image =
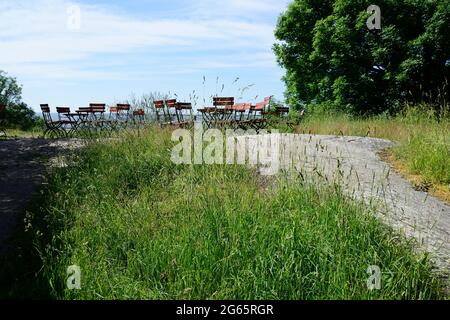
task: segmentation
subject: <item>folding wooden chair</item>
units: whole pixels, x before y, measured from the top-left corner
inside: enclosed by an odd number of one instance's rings
[[[140,108],[134,111],[133,112],[133,123],[138,126],[142,126],[145,125],[145,113],[144,109]]]
[[[192,127],[193,123],[193,111],[192,104],[190,103],[183,102],[179,102],[176,104],[176,108],[177,122],[178,120],[177,126],[185,128],[189,128]]]
[[[118,130],[118,128],[119,108],[116,106],[110,106],[109,109],[109,115],[108,119],[110,120],[112,129],[114,131]]]
[[[295,112],[295,116],[291,118],[289,114],[290,114],[290,110],[289,107],[281,107],[277,108],[279,113],[280,112],[282,118],[286,119],[286,123],[289,128],[294,130],[296,126],[300,125],[301,122],[304,117],[305,113],[305,108],[298,112]]]
[[[108,107],[110,112],[108,118],[110,122],[109,124],[111,128],[112,131],[117,131],[117,130],[126,128],[128,124],[129,118],[129,112],[131,108],[130,104],[118,104],[115,106]]]
[[[304,110],[303,110],[296,115],[292,117],[290,115],[290,108],[288,107],[277,107],[273,110],[264,112],[265,117],[272,125],[272,122],[280,123],[285,124],[289,129],[293,129],[296,127],[295,126],[299,125],[302,118],[304,114]]]
[[[172,125],[176,124],[177,120],[177,112],[176,108],[177,104],[177,100],[175,99],[168,99],[170,100],[165,100],[165,104],[167,112],[168,120],[169,124]]]
[[[251,108],[251,103],[239,103],[234,106],[234,127],[236,128],[245,129],[250,125],[249,118]],[[246,115],[247,112],[247,117]]]
[[[264,101],[256,103],[251,109],[250,113],[251,113],[249,117],[250,119],[249,125],[253,128],[258,132],[263,129],[267,127],[267,123],[268,121],[267,116],[268,108],[269,108],[272,97],[272,96],[264,98]]]
[[[70,107],[57,107],[56,110],[58,114],[58,118],[61,125],[61,129],[64,131],[66,136],[70,136],[77,132],[78,122],[73,119],[70,114],[71,114]]]
[[[225,126],[233,124],[232,118],[234,110],[234,97],[213,97],[213,107],[215,108],[211,109],[212,115],[212,126],[223,128]]]
[[[86,137],[90,137],[95,130],[92,109],[91,107],[79,107],[77,111],[76,109],[76,114],[77,112],[79,118],[78,123],[78,133],[81,134]]]
[[[293,129],[295,128],[296,122],[291,120],[289,117],[290,109],[289,107],[276,107],[274,111],[273,110],[273,114],[275,118],[276,119],[287,125],[288,128]]]
[[[118,115],[118,123],[120,127],[125,128],[127,127],[130,115],[130,112],[131,108],[130,104],[117,104],[118,112],[117,117]]]
[[[166,106],[164,100],[155,100],[153,103],[156,115],[157,121],[161,127],[169,124],[170,122],[169,118],[166,111]]]
[[[65,132],[61,129],[61,125],[62,125],[60,121],[53,121],[51,115],[50,108],[48,104],[42,104],[40,105],[45,124],[44,135],[44,137],[48,137],[52,139],[57,138],[58,138],[65,135]]]
[[[89,106],[91,115],[91,119],[92,129],[97,132],[101,132],[108,131],[108,133],[112,133],[112,121],[105,118],[106,106],[106,104],[102,103],[91,103]]]

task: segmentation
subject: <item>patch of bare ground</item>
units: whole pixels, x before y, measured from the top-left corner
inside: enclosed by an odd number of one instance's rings
[[[48,172],[53,167],[60,167],[65,165],[65,161],[64,154],[72,150],[76,150],[83,146],[83,142],[79,140],[49,140],[39,139],[23,138],[21,139],[12,139],[0,141],[0,255],[8,252],[12,247],[9,241],[20,221],[23,217],[28,203],[39,187],[43,183]]]

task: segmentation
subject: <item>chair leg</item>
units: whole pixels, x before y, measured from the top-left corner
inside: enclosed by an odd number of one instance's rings
[[[59,129],[53,128],[48,128],[44,133],[44,137],[48,138],[49,139],[58,139],[61,135],[61,131]]]

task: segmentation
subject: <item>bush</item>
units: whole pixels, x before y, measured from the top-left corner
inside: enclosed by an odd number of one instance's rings
[[[303,104],[330,102],[342,111],[358,115],[379,114],[388,111],[392,113],[406,100],[420,101],[427,97],[433,97],[433,105],[438,106],[445,105],[444,101],[449,101],[448,80],[450,76],[450,66],[448,62],[450,55],[450,34],[447,29],[450,24],[450,2],[446,0],[429,1],[393,0],[381,0],[376,3],[381,8],[382,29],[370,31],[365,23],[369,17],[366,11],[373,1],[365,0],[329,0],[325,1],[295,0],[289,6],[287,10],[279,19],[275,34],[279,42],[273,45],[279,64],[286,69],[285,81],[287,85],[286,95],[291,105],[298,108]]]
[[[42,120],[36,116],[35,112],[31,109],[24,103],[20,103],[20,104],[8,106],[5,112],[5,119],[7,127],[13,129],[29,130],[34,128],[42,124]]]
[[[16,79],[8,76],[6,73],[0,70],[0,104],[8,107],[1,116],[5,121],[4,125],[8,128],[14,129],[29,130],[37,126],[41,123],[40,118],[37,117],[34,111],[25,104],[22,100],[22,87],[18,84]]]

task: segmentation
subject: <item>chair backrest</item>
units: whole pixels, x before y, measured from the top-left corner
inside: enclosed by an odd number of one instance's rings
[[[251,103],[239,103],[235,105],[234,105],[233,109],[237,111],[243,112],[247,110],[250,110],[251,108]]]
[[[145,113],[144,109],[140,108],[137,109],[132,112],[132,114],[133,122],[136,124],[143,125],[145,122]]]
[[[116,113],[127,112],[131,109],[131,105],[129,104],[117,104],[114,106],[110,106],[109,109],[111,113]]]
[[[189,111],[189,115],[192,119],[192,112],[193,108],[192,107],[192,103],[188,102],[179,102],[176,104],[177,118],[179,122],[184,122],[184,118],[185,116],[183,112],[184,110]],[[188,116],[187,114],[186,116]]]
[[[50,113],[50,108],[48,104],[41,104],[40,107],[42,112],[45,113]]]
[[[265,108],[267,104],[266,102],[259,102],[255,104],[254,110],[261,111],[263,111]]]
[[[164,100],[156,100],[152,103],[154,104],[154,108],[157,109],[164,109],[165,107]]]
[[[100,103],[92,103],[89,105],[91,116],[91,118],[95,120],[102,120],[104,116],[104,114],[106,110],[106,104]]]
[[[144,110],[140,108],[140,109],[135,110],[133,113],[133,115],[138,116],[143,116],[145,115],[145,111]]]
[[[264,98],[264,101],[256,103],[254,109],[256,111],[266,111],[266,108],[269,107],[271,100],[273,96],[269,96],[269,97]]]
[[[50,108],[48,104],[41,104],[40,106],[45,123],[48,124],[53,122],[51,117]]]
[[[178,102],[176,105],[176,109],[179,110],[192,110],[192,103],[184,102]]]
[[[92,110],[92,108],[90,107],[79,107],[77,111],[86,113],[90,113]]]
[[[166,107],[169,109],[172,108],[176,108],[177,104],[177,100],[175,99],[171,99],[169,100],[165,100]]]
[[[178,116],[176,108],[177,106],[177,100],[175,99],[168,99],[170,100],[165,100],[165,102],[167,113],[167,117],[166,121],[172,123],[176,117],[178,120]],[[171,110],[174,110],[172,113]]]
[[[290,112],[290,108],[288,107],[276,107],[276,112],[280,114],[288,114]]]
[[[57,107],[56,110],[58,114],[58,118],[60,121],[65,120],[67,120],[67,117],[63,117],[67,114],[70,113],[70,107]]]
[[[57,107],[56,109],[58,114],[65,114],[70,113],[70,107]]]
[[[155,110],[158,123],[159,122],[166,121],[166,112],[165,110],[166,108],[164,100],[154,100],[153,103]],[[163,114],[163,115],[160,114],[161,110]]]
[[[92,103],[88,106],[91,108],[91,112],[105,112],[106,108],[106,104],[98,103]]]
[[[116,107],[116,119],[120,119],[121,121],[128,122],[131,108],[131,105],[129,104],[117,104]]]
[[[117,107],[119,111],[129,111],[131,107],[130,104],[117,104]]]
[[[214,97],[213,99],[213,103],[214,107],[224,107],[227,109],[232,109],[234,105],[234,97]]]

